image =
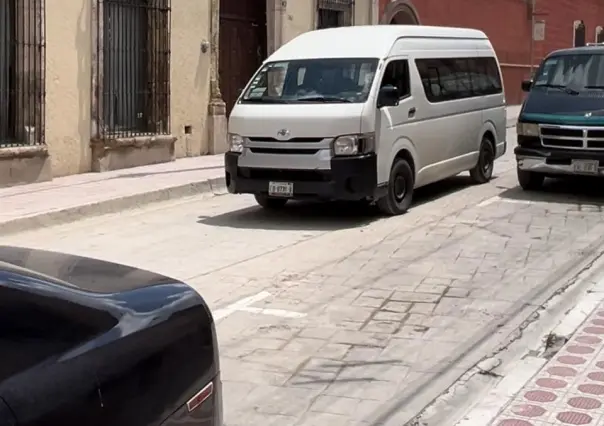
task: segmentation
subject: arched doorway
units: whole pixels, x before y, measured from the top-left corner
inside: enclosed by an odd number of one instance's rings
[[[382,24],[397,25],[420,25],[419,14],[410,0],[395,0],[389,2],[385,7],[381,22]]]

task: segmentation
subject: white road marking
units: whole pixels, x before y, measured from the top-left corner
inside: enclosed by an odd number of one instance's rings
[[[536,204],[537,202],[530,200],[517,200],[513,199],[503,198],[499,196],[494,196],[477,204],[477,207],[483,207],[487,206],[496,202],[502,202],[512,204],[518,204],[527,205]]]
[[[214,320],[219,321],[236,312],[244,312],[287,318],[302,318],[306,316],[306,314],[297,312],[278,309],[265,308],[251,307],[250,305],[265,299],[272,295],[268,292],[264,291],[255,295],[244,298],[229,305],[223,308],[215,310],[213,313]]]
[[[544,358],[529,357],[520,360],[508,369],[511,373],[507,375],[482,399],[480,403],[474,406],[468,413],[456,426],[484,426],[489,424],[509,402],[543,366],[548,361]]]
[[[303,318],[308,314],[278,309],[262,308],[250,307],[246,307],[238,310],[242,311],[257,314],[269,315],[274,316],[286,318]]]
[[[213,316],[215,321],[221,320],[232,314],[245,308],[252,304],[265,299],[271,296],[271,294],[265,291],[263,291],[255,295],[244,298],[229,305],[224,308],[218,309],[213,312]]]

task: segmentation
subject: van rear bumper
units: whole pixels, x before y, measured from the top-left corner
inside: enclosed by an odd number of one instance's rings
[[[348,200],[354,200],[371,199],[375,197],[377,189],[377,158],[374,153],[356,157],[332,158],[330,170],[309,170],[239,167],[239,153],[229,152],[225,154],[225,178],[229,193],[242,194],[268,194],[269,182],[293,182],[293,199]]]

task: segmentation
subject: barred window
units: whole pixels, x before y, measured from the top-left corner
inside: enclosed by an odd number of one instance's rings
[[[170,0],[97,0],[99,15],[98,46],[97,118],[98,138],[114,138],[164,134],[170,134]]]
[[[321,29],[354,25],[354,0],[317,0],[317,29]]]
[[[45,43],[44,24],[45,6],[44,0],[1,0],[0,5],[0,147],[44,144],[45,126],[44,120],[45,92]]]

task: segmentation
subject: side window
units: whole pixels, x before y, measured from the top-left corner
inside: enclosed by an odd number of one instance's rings
[[[454,59],[417,59],[416,63],[422,82],[427,99],[432,103],[440,102],[462,98],[462,91],[458,86],[458,77]]]
[[[489,94],[497,94],[502,92],[502,83],[500,73],[495,58],[491,57],[486,58],[480,58],[485,61],[486,75],[487,73],[489,84]]]
[[[502,92],[502,85],[500,73],[495,58],[491,57],[481,57],[479,58],[472,58],[468,60],[472,82],[474,96],[481,96],[494,94],[498,94]]]
[[[399,94],[399,99],[403,99],[411,95],[410,89],[409,66],[407,60],[394,60],[387,65],[379,88],[389,85],[397,87]]]
[[[470,77],[469,68],[469,60],[466,58],[457,58],[453,60],[457,80],[458,98],[469,98],[473,96],[473,89],[472,82]]]

